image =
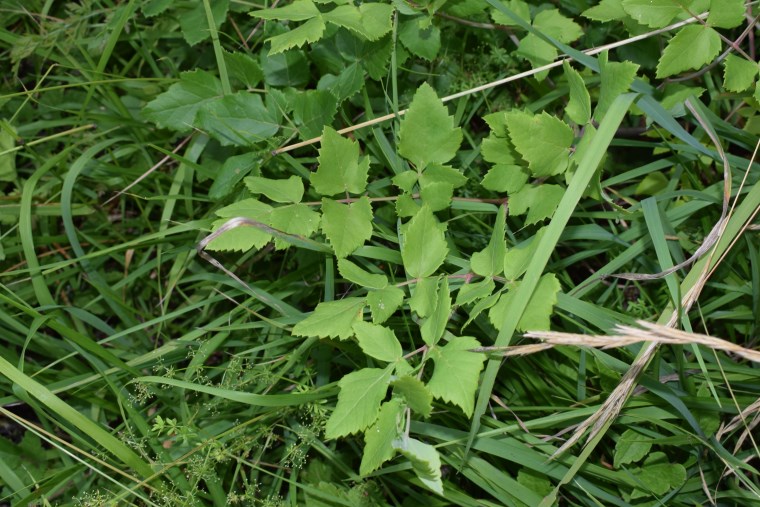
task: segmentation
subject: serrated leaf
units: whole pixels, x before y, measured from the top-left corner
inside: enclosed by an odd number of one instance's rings
[[[400,23],[398,37],[401,42],[411,53],[424,59],[430,61],[436,58],[441,46],[441,37],[440,30],[436,25],[432,25],[422,28],[416,19],[411,19]]]
[[[558,55],[557,49],[551,44],[532,33],[528,33],[520,42],[516,51],[517,55],[529,61],[534,69],[548,64],[554,61]],[[535,74],[534,77],[537,81],[542,81],[548,74],[548,69]]]
[[[444,276],[439,286],[435,308],[430,317],[425,320],[420,329],[423,341],[429,346],[434,346],[444,334],[451,312],[451,297],[449,292],[448,279]]]
[[[413,470],[422,483],[434,492],[443,495],[443,487],[441,479],[441,467],[440,456],[434,447],[411,438],[405,438],[402,443],[397,444],[397,450],[411,461]]]
[[[604,52],[600,55],[599,60],[601,79],[600,94],[594,116],[597,121],[601,120],[608,109],[618,96],[628,91],[635,78],[639,65],[629,62],[609,62],[607,52]]]
[[[435,364],[433,375],[428,383],[428,387],[435,398],[454,404],[461,408],[468,417],[472,415],[474,408],[475,394],[478,384],[479,375],[486,358],[485,354],[470,352],[474,348],[480,347],[480,343],[473,337],[453,337],[444,347],[435,347],[430,349],[430,356]]]
[[[469,312],[469,315],[468,319],[462,327],[461,329],[464,329],[484,311],[492,307],[497,303],[501,295],[500,291],[495,293],[480,300],[475,304]]]
[[[284,53],[269,55],[263,52],[260,53],[260,63],[264,73],[265,83],[270,86],[277,87],[283,87],[287,86],[296,87],[302,86],[308,82],[311,76],[309,68],[310,64],[301,50],[291,50]],[[275,90],[270,90],[270,93]]]
[[[396,452],[393,443],[400,435],[399,427],[402,420],[404,407],[401,400],[393,399],[382,404],[376,421],[365,433],[365,445],[360,466],[360,474],[364,476],[376,470],[384,463],[392,458]]]
[[[409,194],[402,194],[397,198],[396,205],[396,213],[399,218],[406,218],[415,216],[421,208],[420,204]]]
[[[259,249],[266,245],[273,238],[270,234],[260,229],[252,227],[236,227],[225,232],[208,244],[205,249],[213,251],[247,251],[253,248]],[[269,225],[272,207],[255,199],[246,199],[234,203],[215,212],[222,220],[215,221],[212,230],[216,230],[230,218],[243,217]]]
[[[656,452],[651,454],[645,461],[641,468],[632,472],[638,486],[631,494],[632,499],[644,498],[652,496],[662,496],[672,489],[680,488],[686,482],[687,474],[685,467],[680,464],[669,463],[665,454],[660,452]]]
[[[364,85],[364,70],[359,62],[354,62],[343,69],[337,76],[330,74],[326,74],[321,77],[316,88],[327,90],[340,102],[351,97],[361,90]]]
[[[205,7],[203,2],[197,2],[193,8],[188,11],[182,13],[179,17],[180,26],[184,37],[187,43],[191,46],[209,38],[211,33],[206,12]],[[229,0],[218,0],[210,3],[212,14],[217,31],[226,18],[229,6]]]
[[[438,97],[430,85],[423,83],[416,92],[407,112],[401,122],[399,134],[398,152],[405,158],[413,163],[419,171],[424,169],[428,164],[435,163],[444,164],[455,156],[463,138],[460,127],[454,127],[454,118],[448,114],[448,110]]]
[[[391,180],[394,185],[398,187],[407,193],[411,193],[415,184],[417,184],[420,175],[416,171],[408,170],[395,175]]]
[[[660,28],[669,24],[673,18],[685,10],[679,0],[622,0],[622,6],[624,11],[639,23],[652,28]]]
[[[219,141],[222,145],[251,146],[274,135],[278,131],[279,126],[266,109],[259,95],[246,92],[240,92],[214,100],[205,102],[198,112],[197,119],[198,126]]]
[[[317,16],[294,28],[292,28],[283,33],[267,39],[270,43],[270,48],[269,55],[280,53],[295,47],[301,47],[307,43],[313,43],[320,40],[325,30],[326,26],[321,16]]]
[[[446,183],[451,185],[451,187],[455,189],[465,185],[467,182],[467,177],[460,171],[449,166],[437,164],[430,164],[419,177],[419,180],[422,186],[428,185],[432,183]],[[416,174],[414,171],[406,171],[409,173]]]
[[[408,222],[402,234],[404,239],[401,251],[402,260],[408,276],[415,278],[422,278],[432,275],[442,264],[448,253],[448,248],[444,235],[445,226],[439,223],[428,206],[422,206],[415,216]]]
[[[709,14],[707,20],[707,24],[714,27],[728,29],[737,27],[744,23],[746,11],[745,0],[711,0]]]
[[[455,304],[458,305],[462,305],[471,303],[489,296],[493,291],[495,287],[495,283],[492,278],[486,278],[478,282],[466,284],[461,287],[458,292]]]
[[[180,81],[170,86],[167,92],[163,93],[147,104],[142,112],[143,117],[155,123],[160,127],[182,132],[191,131],[198,110],[208,102],[220,98],[223,93],[221,83],[218,78],[209,72],[199,70],[180,74]]]
[[[646,437],[632,429],[626,429],[615,444],[613,467],[617,469],[622,465],[638,462],[650,453],[652,442],[651,438]]]
[[[359,7],[362,19],[363,30],[360,34],[371,41],[379,39],[392,30],[392,18],[395,8],[391,5],[377,2],[379,3],[362,3]]]
[[[569,43],[574,41],[581,37],[583,33],[581,26],[576,23],[571,19],[562,15],[558,9],[546,9],[538,13],[533,20],[533,26],[541,32],[554,38],[563,43]]]
[[[583,79],[580,73],[571,67],[567,61],[563,61],[563,65],[564,73],[569,85],[569,100],[565,110],[568,116],[576,123],[580,125],[586,124],[590,120],[591,114],[591,107],[590,96]]]
[[[759,69],[758,63],[747,60],[734,54],[730,54],[725,58],[724,81],[724,88],[729,91],[736,92],[742,92],[751,88],[755,81],[758,77]]]
[[[293,116],[298,126],[299,137],[303,140],[314,138],[322,134],[324,129],[332,122],[337,112],[337,99],[334,94],[327,90],[306,90],[296,94],[292,101],[293,111]]]
[[[432,411],[432,394],[422,381],[413,376],[405,375],[392,382],[393,391],[403,396],[409,407],[415,412],[426,418],[429,417]]]
[[[404,290],[394,286],[390,286],[383,289],[373,290],[369,291],[367,298],[368,306],[369,304],[373,323],[380,324],[384,322],[399,308],[403,301],[404,297]]]
[[[392,330],[386,327],[362,321],[357,321],[353,327],[359,346],[365,354],[381,361],[388,362],[394,362],[400,359],[403,353],[401,345]]]
[[[662,78],[667,77],[689,69],[698,69],[710,62],[717,56],[721,48],[720,35],[714,29],[700,25],[690,25],[683,28],[670,40],[661,57],[657,67],[656,78]]]
[[[622,0],[602,0],[599,4],[588,9],[581,13],[582,16],[597,21],[606,22],[623,19],[626,15],[626,13],[622,5]]]
[[[510,197],[508,205],[510,216],[518,216],[527,213],[525,225],[530,225],[552,217],[558,205],[564,194],[565,188],[558,185],[546,184],[541,185],[530,185],[523,187],[520,191],[513,193]]]
[[[342,340],[350,338],[354,334],[353,325],[362,320],[362,315],[365,304],[365,298],[352,297],[339,300],[319,303],[313,312],[306,318],[295,325],[292,330],[292,335],[297,336],[327,338],[338,338]]]
[[[369,158],[365,156],[359,157],[359,143],[342,136],[329,126],[325,126],[322,135],[321,148],[319,149],[318,168],[310,177],[312,185],[316,191],[322,195],[330,196],[340,193],[362,193],[366,189],[369,164]]]
[[[516,192],[523,188],[529,179],[530,174],[527,167],[515,165],[503,165],[499,164],[492,167],[483,179],[481,185],[486,189],[501,193],[504,192],[511,193]]]
[[[340,391],[335,409],[327,421],[325,429],[325,436],[328,440],[352,434],[365,429],[374,423],[377,419],[381,402],[385,398],[394,366],[390,365],[384,369],[366,368],[345,375],[339,382]]]
[[[503,260],[506,253],[505,228],[507,207],[503,204],[499,209],[496,218],[491,238],[487,247],[481,251],[473,254],[470,261],[471,269],[474,273],[482,276],[491,277],[500,274],[503,270]]]
[[[238,52],[224,52],[224,60],[230,77],[242,83],[245,87],[252,88],[256,87],[264,78],[263,72],[257,61],[252,58],[249,54]]]
[[[163,12],[173,4],[173,0],[147,0],[141,7],[142,13],[148,18],[157,16]]]
[[[289,234],[304,238],[308,238],[316,232],[319,226],[320,220],[320,214],[305,204],[292,204],[285,206],[281,206],[273,209],[270,216],[270,224],[273,228]],[[287,241],[276,237],[274,244],[276,250],[288,248],[291,244]]]
[[[351,282],[363,287],[378,289],[384,289],[388,284],[388,278],[383,274],[373,274],[366,271],[354,263],[346,259],[338,259],[338,270],[341,276]]]
[[[453,187],[450,183],[442,182],[433,182],[423,186],[420,191],[420,197],[423,203],[432,211],[439,211],[448,208],[451,203],[453,192]]]
[[[550,318],[553,312],[553,308],[557,301],[557,295],[561,288],[559,282],[553,273],[542,275],[521,318],[516,327],[517,331],[542,330],[550,330]],[[512,303],[516,291],[513,289],[502,295],[497,304],[489,309],[489,321],[498,329],[502,327],[506,310]]]
[[[300,202],[303,196],[304,190],[303,180],[297,176],[291,176],[287,179],[272,179],[254,176],[244,178],[245,184],[250,191],[255,194],[263,194],[271,200],[280,203],[296,203]]]
[[[373,217],[371,204],[367,197],[362,197],[356,201],[348,204],[343,204],[326,198],[322,199],[322,230],[339,258],[348,256],[372,237],[372,221]]]
[[[528,4],[522,0],[501,0],[501,3],[508,8],[525,21],[529,23],[530,21],[530,9]],[[519,27],[514,20],[499,10],[491,7],[491,17],[495,23],[506,26]]]
[[[516,280],[526,271],[529,263],[535,254],[537,246],[546,230],[543,226],[535,235],[508,249],[504,259],[504,276],[509,280]]]
[[[262,9],[248,13],[252,16],[265,19],[275,19],[293,21],[304,21],[320,15],[320,12],[312,0],[294,0],[293,2],[282,7],[270,9]]]
[[[437,303],[438,293],[437,289],[438,285],[438,279],[434,277],[417,280],[409,303],[410,309],[416,313],[420,317],[424,318],[430,315],[436,307]]]
[[[511,140],[518,152],[528,163],[533,175],[539,177],[555,175],[563,172],[568,167],[570,148],[574,138],[572,129],[561,120],[545,112],[535,115],[520,111],[512,111],[507,114],[507,124]]]

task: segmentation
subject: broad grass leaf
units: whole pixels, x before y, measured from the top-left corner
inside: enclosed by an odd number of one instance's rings
[[[448,248],[444,235],[445,225],[439,223],[428,206],[422,206],[415,216],[406,225],[403,232],[404,241],[401,251],[404,266],[408,276],[415,278],[423,278],[432,275],[442,264],[448,253]]]
[[[393,392],[401,394],[408,405],[414,412],[421,415],[426,418],[429,417],[432,411],[432,394],[422,381],[412,376],[404,375],[392,382]]]
[[[345,375],[339,382],[340,391],[335,409],[330,416],[325,426],[325,438],[330,439],[346,436],[366,429],[376,421],[380,408],[380,404],[386,396],[394,365],[390,365],[384,369],[370,368],[362,369]]]
[[[577,124],[584,125],[589,121],[591,116],[591,105],[590,96],[583,79],[580,73],[571,67],[566,60],[563,64],[564,73],[568,83],[570,91],[568,103],[565,109],[566,114]]]
[[[403,417],[404,406],[400,399],[393,399],[382,404],[378,417],[374,424],[365,431],[365,445],[360,466],[360,475],[367,475],[378,469],[381,465],[392,458],[397,453],[392,443],[400,437],[400,427]]]
[[[505,233],[506,213],[507,209],[505,205],[502,205],[497,214],[491,238],[487,247],[481,251],[474,253],[471,257],[470,262],[472,271],[477,274],[482,276],[489,277],[495,276],[501,273],[504,267],[504,258],[507,249],[505,237]]]
[[[381,361],[392,363],[400,359],[403,353],[401,345],[392,330],[386,327],[362,321],[357,321],[353,327],[359,346],[365,354]]]
[[[430,317],[425,320],[420,329],[422,339],[427,345],[432,347],[440,340],[444,333],[451,313],[451,297],[449,291],[448,279],[443,277],[439,286],[436,306]]]
[[[354,335],[353,325],[361,320],[364,307],[366,303],[365,298],[351,297],[333,301],[319,303],[312,313],[293,327],[292,332],[294,336],[347,339]]]
[[[401,305],[405,295],[403,290],[394,286],[390,286],[383,289],[373,290],[369,291],[367,298],[367,302],[370,308],[373,323],[380,324],[386,321]]]
[[[433,375],[428,383],[428,387],[434,397],[451,403],[461,408],[468,417],[472,415],[474,408],[475,396],[480,372],[486,359],[486,355],[469,351],[481,345],[474,337],[452,337],[447,344],[441,347],[432,347],[429,354],[435,364]]]
[[[179,82],[170,86],[168,90],[157,97],[146,105],[142,112],[143,117],[163,128],[168,128],[180,132],[189,132],[193,127],[198,110],[208,102],[217,99],[222,96],[223,92],[221,83],[217,77],[207,71],[197,70],[197,71],[181,73]]]
[[[347,280],[360,286],[375,289],[384,289],[388,284],[388,278],[383,274],[374,274],[366,271],[354,263],[345,258],[338,260],[338,270],[341,276]]]
[[[730,53],[725,59],[724,76],[724,87],[726,90],[739,93],[747,90],[751,88],[757,79],[760,68],[758,64]]]
[[[440,457],[436,449],[432,446],[410,438],[404,438],[402,442],[397,444],[397,450],[411,461],[413,470],[423,484],[436,493],[443,496],[443,486],[441,478],[441,464]]]
[[[690,25],[681,29],[669,42],[662,55],[657,67],[656,78],[662,78],[667,77],[689,69],[697,69],[710,62],[719,54],[721,47],[720,35],[712,28],[700,25]]]
[[[567,169],[570,151],[574,136],[571,128],[560,119],[545,112],[536,115],[518,110],[508,112],[506,120],[511,140],[516,149],[527,162],[533,175],[537,177],[549,176],[562,173]]]
[[[303,196],[304,190],[303,180],[297,176],[291,176],[286,179],[273,179],[255,176],[245,177],[244,181],[248,189],[255,194],[263,194],[271,200],[280,203],[296,203],[300,202]]]
[[[348,204],[340,203],[326,198],[322,199],[322,229],[334,250],[337,257],[341,258],[349,255],[371,238],[372,234],[372,221],[373,217],[371,204],[367,197],[362,197],[356,201]]]
[[[329,196],[345,192],[357,194],[362,193],[366,189],[369,166],[369,160],[367,156],[360,157],[358,143],[337,133],[332,127],[325,126],[322,135],[321,146],[319,150],[318,165],[317,171],[310,174],[310,181],[315,191],[322,195]]]
[[[279,124],[271,117],[260,96],[256,94],[245,92],[240,92],[214,100],[205,102],[198,112],[197,122],[198,126],[225,146],[250,146],[274,136],[279,128]]]
[[[413,163],[418,170],[423,170],[428,164],[435,163],[444,164],[454,157],[461,143],[463,135],[459,127],[454,128],[454,120],[431,86],[424,82],[417,91],[400,125],[398,151],[402,156]]]

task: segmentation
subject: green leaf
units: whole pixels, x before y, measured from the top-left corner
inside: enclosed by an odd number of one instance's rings
[[[285,206],[281,206],[273,209],[270,216],[270,224],[273,228],[289,234],[304,238],[308,238],[316,232],[319,226],[320,220],[320,214],[305,204],[292,204]],[[283,239],[276,237],[274,244],[276,250],[284,249],[289,247],[290,243]]]
[[[599,4],[588,9],[581,14],[583,16],[589,19],[603,22],[607,22],[615,20],[620,20],[627,16],[622,4],[622,0],[602,0]]]
[[[550,330],[550,318],[553,312],[553,308],[557,301],[557,295],[561,288],[559,283],[554,274],[546,274],[541,277],[535,290],[531,297],[527,307],[516,327],[517,331]],[[515,288],[502,295],[497,304],[489,309],[489,318],[492,324],[499,330],[502,326],[506,310],[512,303],[516,292]]]
[[[492,278],[486,278],[478,282],[465,284],[459,289],[456,300],[456,305],[465,305],[484,298],[492,294],[496,284]]]
[[[502,4],[514,12],[519,17],[529,23],[530,21],[530,9],[528,4],[522,0],[501,0]],[[495,23],[506,26],[518,27],[518,25],[508,16],[503,13],[499,10],[491,7],[491,17]]]
[[[590,96],[583,79],[580,73],[571,67],[567,61],[563,61],[563,65],[564,73],[570,89],[569,100],[565,110],[567,114],[576,124],[583,125],[589,121],[591,116],[591,107]]]
[[[441,479],[441,467],[440,456],[434,447],[411,438],[405,438],[403,441],[397,444],[397,450],[411,461],[413,470],[422,483],[431,490],[439,495],[443,495],[443,485]]]
[[[198,110],[208,102],[217,99],[223,95],[221,83],[217,77],[206,71],[199,70],[191,72],[185,72],[180,75],[180,81],[169,87],[168,91],[160,95],[146,105],[142,112],[143,117],[155,123],[162,128],[167,128],[181,132],[188,132],[192,129]]]
[[[256,94],[245,92],[239,92],[213,101],[206,101],[198,112],[198,126],[216,139],[223,145],[251,146],[274,135],[280,127],[265,107],[260,96]]]
[[[381,361],[388,362],[395,362],[400,359],[403,353],[401,345],[392,330],[386,327],[362,321],[357,321],[353,327],[358,342],[360,347],[365,354]]]
[[[646,437],[632,429],[627,429],[619,438],[615,445],[613,466],[617,469],[622,465],[638,462],[650,453],[652,442],[651,438]]]
[[[250,16],[266,19],[275,19],[293,21],[303,21],[320,16],[320,11],[312,0],[294,0],[293,2],[285,6],[273,9],[266,9],[250,12]]]
[[[273,238],[270,234],[258,228],[241,226],[226,231],[207,245],[205,249],[213,251],[247,251],[253,248],[259,249],[266,245]],[[214,212],[223,219],[214,223],[213,230],[216,230],[230,218],[241,217],[257,221],[269,225],[272,207],[255,199],[246,199],[234,203]]]
[[[423,203],[432,211],[439,211],[447,208],[450,206],[453,195],[453,187],[451,184],[444,182],[434,182],[423,186],[420,191],[420,197]]]
[[[433,277],[429,278],[424,278],[417,280],[410,302],[410,309],[416,313],[420,317],[424,318],[430,315],[437,306],[438,290],[437,292],[438,282],[438,277]]]
[[[148,18],[157,16],[163,12],[173,4],[173,0],[147,0],[141,7],[142,13]]]
[[[714,29],[700,25],[690,25],[681,29],[669,42],[662,55],[657,67],[656,78],[662,78],[667,77],[689,69],[697,69],[710,62],[717,56],[721,48],[720,35]]]
[[[737,27],[741,25],[745,22],[745,16],[746,12],[745,0],[711,0],[709,14],[707,20],[707,24],[714,27],[728,29]]]
[[[355,202],[348,204],[343,204],[326,198],[322,199],[322,230],[339,258],[348,256],[372,237],[372,221],[373,217],[371,204],[367,197],[362,197]]]
[[[507,207],[503,204],[499,209],[496,218],[491,238],[487,247],[483,250],[472,255],[470,262],[472,271],[479,275],[489,277],[495,276],[499,274],[503,271],[504,263],[504,257],[506,253],[505,228]]]
[[[486,359],[485,354],[472,352],[470,350],[481,346],[474,337],[453,337],[444,347],[432,347],[429,353],[435,364],[433,375],[428,383],[428,387],[434,397],[456,405],[461,408],[468,417],[473,413],[475,397],[480,372]]]
[[[363,88],[365,83],[364,78],[364,70],[359,62],[354,62],[342,70],[337,76],[330,74],[326,74],[321,77],[317,86],[319,90],[323,89],[328,91],[340,102],[353,96]]]
[[[201,1],[195,3],[194,7],[188,11],[183,12],[179,17],[180,26],[186,42],[191,46],[209,38],[210,34],[209,25],[204,3]],[[216,0],[210,3],[212,14],[217,30],[219,29],[226,18],[229,6],[229,0]]]
[[[303,196],[304,190],[303,180],[297,176],[291,176],[287,179],[272,179],[254,176],[244,178],[245,184],[252,193],[257,194],[263,194],[271,200],[280,203],[296,203],[300,202]]]
[[[293,87],[297,87],[305,85],[311,77],[309,63],[302,51],[298,50],[292,50],[285,53],[271,55],[261,52],[260,61],[261,66],[264,73],[265,83],[270,86],[281,87],[289,86]]]
[[[366,271],[354,263],[346,259],[338,259],[338,269],[341,276],[351,282],[364,287],[376,289],[384,289],[388,284],[388,278],[383,274],[373,274]]]
[[[571,19],[562,15],[558,9],[546,9],[538,13],[533,20],[533,26],[541,32],[554,38],[563,43],[569,43],[575,41],[583,35],[583,31],[581,27]]]
[[[325,429],[325,436],[328,440],[352,434],[365,429],[376,421],[381,403],[385,398],[393,369],[392,364],[384,369],[366,368],[345,375],[339,382],[340,391],[335,409],[327,421]]]
[[[601,121],[604,115],[616,98],[620,95],[628,91],[635,78],[639,65],[629,62],[608,62],[608,53],[605,51],[600,55],[599,60],[601,79],[600,94],[594,116],[597,121]]]
[[[415,412],[426,418],[429,417],[432,411],[432,394],[422,381],[413,376],[405,375],[392,382],[393,391],[403,396],[409,407]]]
[[[224,52],[224,60],[230,77],[242,83],[245,87],[252,88],[256,87],[264,78],[263,72],[259,64],[248,53],[234,52]]]
[[[445,225],[438,222],[429,207],[423,205],[415,216],[406,224],[402,233],[403,243],[401,250],[402,261],[408,276],[415,278],[422,278],[430,276],[441,266],[448,252],[448,248],[444,235]]]
[[[347,339],[354,335],[353,325],[362,320],[362,315],[365,304],[365,298],[352,297],[339,300],[319,303],[313,312],[305,319],[297,323],[292,330],[292,335],[297,336],[327,338],[338,338],[342,340]]]
[[[283,33],[267,39],[271,45],[269,55],[280,53],[295,47],[302,47],[304,44],[317,42],[322,36],[325,30],[326,26],[321,16],[317,16],[294,28],[289,29]]]
[[[520,111],[512,111],[507,114],[507,124],[512,142],[519,153],[528,163],[533,175],[539,177],[555,175],[564,172],[567,168],[569,160],[570,148],[574,138],[572,129],[561,120],[545,112],[535,115]]]
[[[460,171],[449,166],[437,164],[430,164],[419,177],[419,181],[423,187],[433,183],[449,183],[453,189],[464,186],[468,180],[466,176]],[[412,171],[406,171],[409,173],[416,174]]]
[[[685,467],[682,465],[669,463],[665,454],[661,452],[656,452],[649,455],[640,469],[633,471],[634,479],[639,486],[632,491],[631,498],[633,499],[664,495],[672,489],[680,488],[686,482],[687,474]]]
[[[520,42],[517,49],[516,54],[530,62],[533,68],[537,68],[548,64],[554,61],[558,55],[557,49],[551,44],[542,39],[537,34],[529,33]],[[534,75],[534,78],[538,81],[542,81],[548,74],[548,69]]]
[[[437,303],[433,312],[425,321],[421,327],[421,336],[424,342],[429,346],[434,346],[444,334],[451,312],[451,297],[449,291],[448,279],[443,277],[438,290]]]
[[[359,7],[362,19],[362,28],[361,35],[371,41],[379,39],[392,30],[392,20],[394,8],[391,4],[377,3],[362,3]]]
[[[503,165],[499,164],[492,167],[483,179],[481,185],[485,188],[497,192],[504,192],[511,193],[516,192],[523,188],[530,175],[528,168],[516,165]]]
[[[395,175],[391,180],[394,185],[398,187],[407,193],[411,193],[415,184],[417,184],[420,174],[415,171],[408,170]]]
[[[393,445],[394,441],[401,435],[400,428],[403,417],[404,407],[400,399],[393,399],[382,404],[376,422],[365,433],[365,445],[360,466],[360,474],[364,476],[373,472],[395,455],[396,451]]]
[[[510,216],[518,216],[527,213],[525,225],[537,223],[552,216],[556,210],[558,205],[564,194],[565,188],[559,185],[547,184],[540,185],[529,185],[524,187],[519,191],[511,195],[508,205]]]
[[[329,126],[325,126],[322,136],[321,146],[318,159],[318,170],[309,176],[314,190],[322,195],[330,196],[340,193],[352,193],[357,194],[362,193],[366,189],[369,166],[369,158],[365,156],[359,157],[359,146],[357,142],[342,136]]]
[[[337,112],[337,99],[334,94],[327,90],[307,90],[296,94],[292,102],[293,108],[293,116],[298,126],[299,137],[303,140],[314,138],[322,134],[324,128],[332,122]]]
[[[430,61],[436,58],[441,46],[441,36],[440,29],[435,25],[430,25],[424,28],[420,26],[420,23],[415,19],[400,22],[398,37],[401,42],[411,53],[424,59]]]
[[[622,6],[626,13],[639,23],[654,28],[660,28],[669,24],[675,16],[685,11],[682,5],[683,2],[678,0],[622,0]]]
[[[16,151],[10,151],[15,148],[17,136],[15,128],[6,120],[0,120],[0,182],[8,182],[13,181],[17,178],[16,163]],[[0,247],[0,252],[3,250]],[[8,153],[1,153],[6,151]]]
[[[417,91],[408,110],[400,124],[398,150],[399,154],[412,162],[420,172],[428,165],[434,163],[444,164],[454,157],[461,143],[463,136],[460,127],[454,128],[454,118],[448,114],[448,110],[438,97],[430,85],[423,83]]]
[[[399,308],[403,301],[404,297],[404,290],[394,286],[390,286],[383,289],[369,291],[367,298],[373,322],[376,324],[380,324],[384,322]]]
[[[517,280],[527,269],[528,265],[535,254],[537,246],[546,230],[543,226],[534,235],[511,248],[508,249],[504,259],[504,276],[509,280]]]
[[[747,60],[734,54],[730,54],[725,58],[724,81],[724,88],[729,91],[736,92],[742,92],[751,88],[755,81],[758,77],[759,69],[758,63]]]

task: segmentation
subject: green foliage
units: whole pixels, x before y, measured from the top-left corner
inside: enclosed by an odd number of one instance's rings
[[[686,26],[668,43],[657,66],[657,78],[670,76],[689,69],[697,69],[713,60],[721,50],[721,43],[719,33],[709,26]]]

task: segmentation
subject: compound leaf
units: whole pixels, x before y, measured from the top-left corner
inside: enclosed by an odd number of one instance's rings
[[[711,0],[710,9],[707,20],[707,24],[714,27],[727,29],[734,28],[742,24],[745,20],[746,9],[745,0]]]
[[[684,11],[682,3],[677,0],[622,0],[622,6],[624,11],[639,23],[654,28],[660,28],[665,26],[671,22],[675,16]]]
[[[398,439],[400,434],[399,427],[402,420],[404,407],[402,401],[398,399],[393,399],[382,404],[376,421],[365,433],[365,445],[360,466],[360,475],[366,475],[376,470],[385,462],[394,457],[396,451],[392,443]]]
[[[390,286],[383,289],[369,291],[367,297],[367,301],[370,308],[372,319],[375,324],[380,324],[386,321],[400,306],[404,298],[404,290],[394,286]]]
[[[724,77],[724,86],[726,90],[734,92],[741,92],[750,89],[758,77],[759,68],[758,64],[730,53],[726,58],[725,62]]]
[[[590,96],[583,79],[580,73],[571,67],[566,60],[563,64],[564,73],[569,85],[569,100],[565,110],[570,119],[577,124],[582,125],[587,123],[591,116],[591,107]]]
[[[432,394],[422,381],[413,376],[405,375],[392,382],[393,391],[402,395],[411,409],[424,417],[429,417],[432,410]]]
[[[689,69],[697,69],[710,62],[717,56],[721,48],[721,42],[720,35],[713,28],[697,24],[684,27],[670,40],[661,57],[657,67],[656,78],[662,78],[667,77]]]
[[[435,309],[431,315],[421,326],[421,336],[424,342],[429,346],[434,346],[444,334],[451,312],[451,297],[449,292],[448,279],[443,277],[438,290],[437,302]]]
[[[181,73],[179,82],[170,86],[168,90],[157,97],[146,105],[142,112],[145,118],[155,123],[160,127],[182,132],[191,131],[198,110],[208,102],[217,99],[222,96],[223,92],[221,83],[217,77],[206,71],[198,70],[196,71]]]
[[[351,297],[339,300],[319,303],[313,312],[306,318],[295,325],[291,331],[294,336],[329,338],[337,338],[344,340],[354,335],[353,325],[362,319],[363,309],[366,303],[365,298]]]
[[[338,270],[342,277],[350,281],[363,287],[378,289],[384,289],[388,284],[388,280],[386,276],[382,274],[373,274],[366,271],[354,263],[346,259],[338,259]]]
[[[424,205],[406,225],[403,234],[404,241],[401,251],[402,260],[408,276],[415,278],[423,278],[431,275],[441,266],[448,252],[448,248],[444,235],[445,226],[439,223],[428,206]]]
[[[320,214],[305,204],[293,204],[285,206],[281,206],[273,209],[270,216],[270,224],[273,228],[292,235],[308,238],[317,231],[320,221]],[[274,244],[276,250],[288,248],[291,244],[287,241],[276,237]]]
[[[555,175],[563,172],[567,169],[570,153],[569,149],[573,141],[573,130],[561,120],[545,112],[537,115],[521,111],[512,111],[507,114],[506,122],[512,142],[519,153],[526,160],[533,175],[538,177]]]
[[[272,238],[270,234],[259,228],[243,226],[239,226],[225,232],[208,244],[205,249],[213,251],[247,251],[253,248],[259,249],[265,246]],[[272,207],[253,198],[239,201],[216,211],[216,215],[223,219],[213,223],[213,230],[216,230],[231,218],[238,217],[246,218],[269,225]]]
[[[246,92],[240,92],[225,96],[219,99],[205,102],[198,112],[198,126],[224,145],[250,146],[273,136],[279,128],[278,124],[271,116],[259,95]]]
[[[503,270],[504,264],[503,260],[506,253],[505,231],[506,213],[507,209],[505,205],[502,205],[497,214],[496,219],[491,238],[487,247],[483,250],[472,255],[470,263],[472,271],[477,274],[482,276],[491,277],[500,274]]]
[[[553,308],[557,301],[557,295],[561,287],[555,275],[550,273],[541,277],[531,297],[527,307],[516,327],[517,331],[540,330],[550,330],[550,318],[553,312]],[[506,309],[511,305],[516,291],[511,290],[501,296],[497,304],[489,309],[489,318],[492,324],[499,330],[502,326]]]
[[[326,423],[325,436],[328,440],[352,434],[365,429],[376,421],[381,403],[385,397],[393,369],[392,364],[384,369],[366,368],[345,375],[339,382],[340,391],[335,409]]]
[[[334,250],[337,257],[341,258],[349,255],[367,241],[372,236],[372,222],[373,216],[370,202],[367,197],[362,197],[356,201],[348,204],[343,204],[326,198],[322,199],[322,229]]]
[[[369,166],[369,158],[365,156],[360,158],[359,153],[359,146],[357,142],[342,136],[329,126],[325,126],[323,131],[321,145],[319,152],[317,171],[311,174],[311,182],[315,190],[322,195],[329,196],[341,193],[362,193],[366,189]]]
[[[384,362],[394,362],[401,358],[403,353],[401,345],[392,330],[386,327],[362,321],[359,321],[354,324],[353,328],[359,345],[363,352],[367,355]]]
[[[441,479],[441,466],[440,457],[437,451],[433,446],[421,442],[415,439],[407,438],[397,444],[397,450],[411,461],[413,470],[422,483],[430,489],[438,494],[443,495],[443,485]]]
[[[487,356],[483,354],[469,351],[480,346],[480,344],[474,337],[453,337],[444,347],[434,347],[430,349],[430,356],[436,365],[433,374],[427,385],[434,397],[454,404],[461,408],[467,417],[472,416],[479,375]]]
[[[255,194],[263,194],[271,200],[280,203],[296,203],[300,202],[303,196],[304,190],[303,180],[297,176],[291,176],[287,179],[272,179],[254,176],[244,178],[245,184],[250,191]]]

